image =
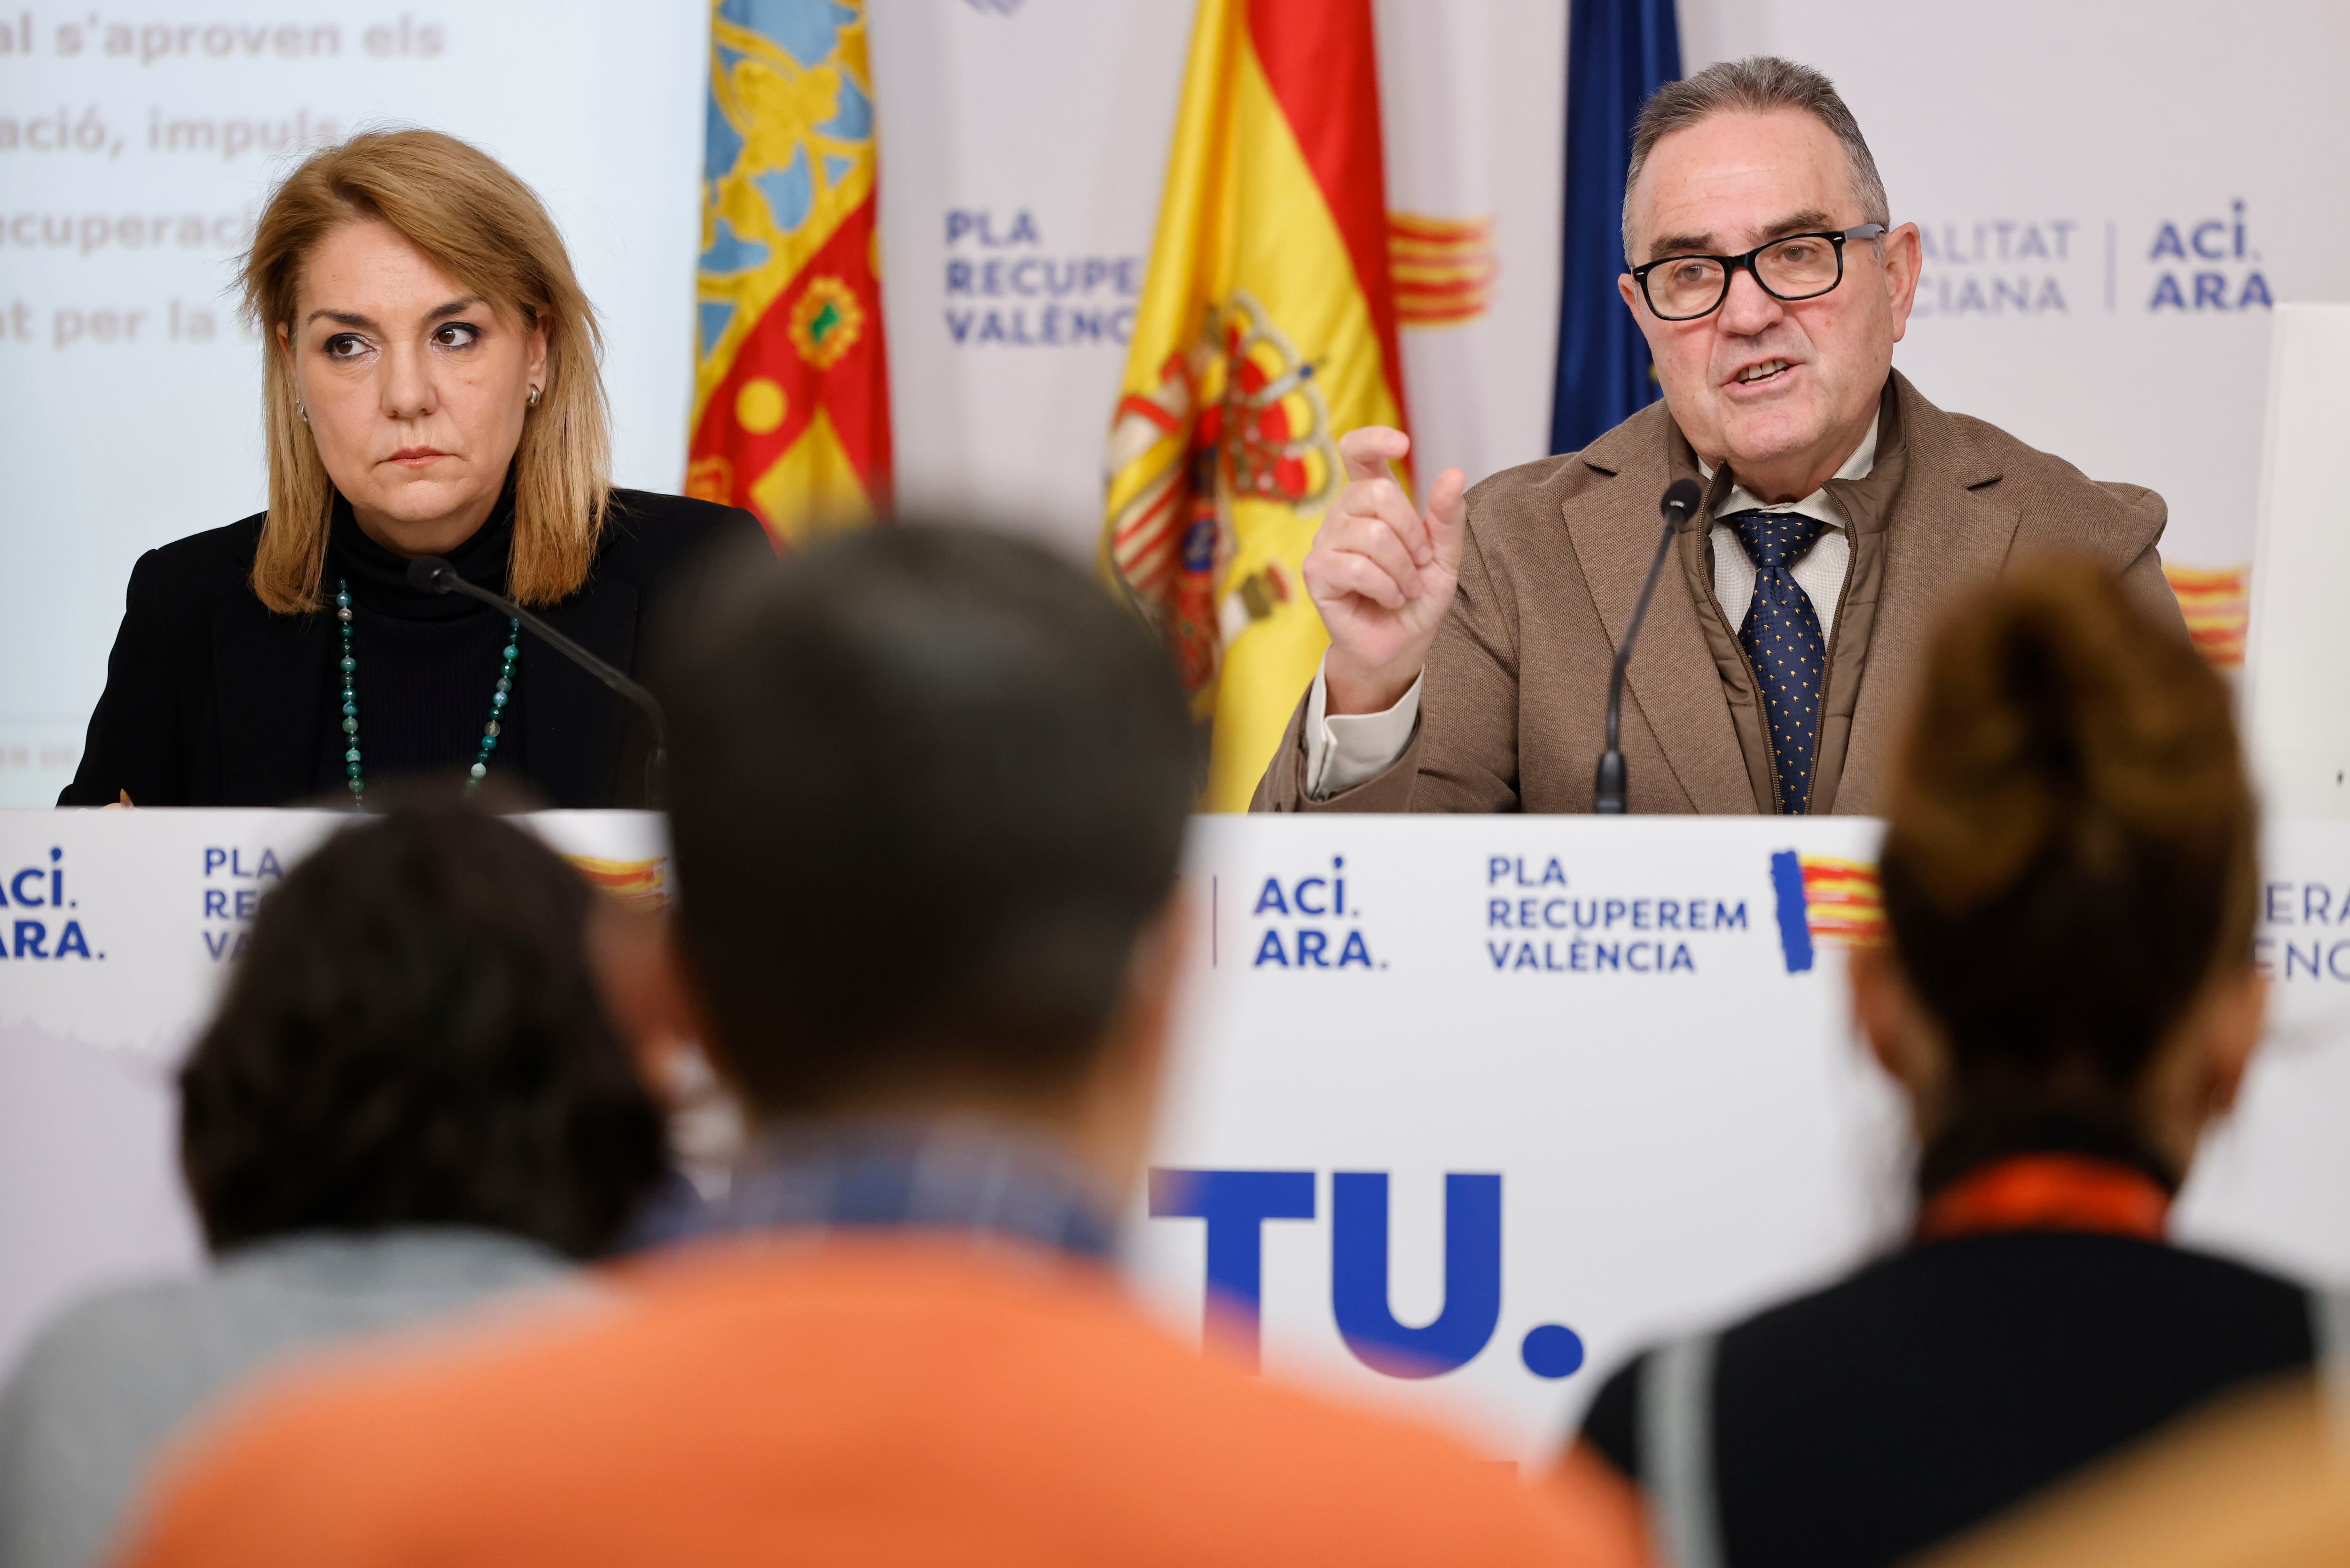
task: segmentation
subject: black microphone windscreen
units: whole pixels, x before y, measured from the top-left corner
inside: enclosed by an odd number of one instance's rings
[[[1703,494],[1695,480],[1684,477],[1674,482],[1664,493],[1661,503],[1661,513],[1669,518],[1677,511],[1684,514],[1695,514]]]
[[[445,559],[435,556],[423,556],[411,560],[407,570],[407,578],[411,587],[424,592],[445,593],[451,591],[442,579],[452,570]]]

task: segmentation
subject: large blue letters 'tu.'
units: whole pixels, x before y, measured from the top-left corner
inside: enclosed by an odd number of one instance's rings
[[[1405,1327],[1390,1308],[1388,1257],[1388,1178],[1386,1173],[1338,1172],[1333,1176],[1332,1303],[1337,1326],[1350,1351],[1366,1365],[1388,1376],[1411,1378],[1439,1376],[1464,1366],[1482,1351],[1496,1329],[1501,1307],[1501,1177],[1497,1174],[1449,1174],[1445,1177],[1444,1298],[1439,1316],[1422,1327]]]
[[[1501,1176],[1450,1173],[1445,1178],[1444,1304],[1436,1319],[1421,1327],[1406,1327],[1392,1314],[1388,1288],[1388,1179],[1386,1173],[1338,1172],[1333,1175],[1332,1304],[1341,1337],[1359,1361],[1388,1376],[1413,1378],[1439,1376],[1465,1365],[1482,1352],[1497,1326],[1501,1302]],[[1196,1218],[1205,1221],[1210,1335],[1252,1369],[1259,1364],[1263,1222],[1315,1218],[1315,1176],[1312,1171],[1159,1169],[1149,1172],[1149,1211],[1153,1218]]]
[[[1261,1359],[1262,1223],[1270,1219],[1312,1220],[1315,1215],[1315,1172],[1159,1168],[1149,1170],[1149,1211],[1152,1218],[1195,1218],[1206,1220],[1207,1332],[1229,1354],[1254,1371]]]

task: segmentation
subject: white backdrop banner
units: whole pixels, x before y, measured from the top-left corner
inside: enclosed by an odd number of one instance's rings
[[[1138,1220],[1136,1269],[1156,1299],[1196,1333],[1207,1278],[1258,1301],[1263,1361],[1281,1373],[1452,1426],[1497,1452],[1531,1459],[1549,1453],[1607,1371],[1648,1340],[1762,1305],[1898,1241],[1907,1221],[1908,1143],[1892,1090],[1850,1031],[1842,943],[1871,922],[1877,824],[1860,820],[1323,817],[1198,818],[1186,875],[1204,927],[1175,1093],[1159,1143],[1160,1176],[1157,1219]],[[2173,1222],[2180,1237],[2324,1280],[2350,1281],[2350,1151],[2338,1133],[2350,1104],[2350,827],[2293,824],[2269,835],[2258,956],[2273,979],[2272,1025],[2238,1114],[2209,1144]]]
[[[0,805],[46,803],[71,773],[137,553],[259,508],[256,341],[239,332],[224,288],[262,192],[307,145],[368,122],[421,121],[473,139],[510,162],[548,199],[607,325],[620,482],[671,489],[682,480],[707,54],[707,8],[692,0],[583,0],[557,14],[514,0],[434,10],[340,0],[232,16],[189,1],[113,13],[32,5],[0,16]],[[2327,0],[2279,0],[2237,27],[2190,0],[1995,0],[1956,13],[1842,0],[1680,0],[1684,66],[1767,49],[1813,62],[1835,76],[1869,134],[1895,207],[1928,236],[1922,300],[1896,361],[1942,406],[1987,418],[2104,477],[2152,484],[2172,503],[2168,558],[2219,574],[2192,587],[2207,649],[2227,658],[2241,641],[2271,303],[2350,298],[2350,218],[2331,159],[2350,139],[2350,13]],[[1170,0],[892,0],[871,18],[881,161],[881,240],[901,496],[912,507],[983,513],[1090,558],[1097,528],[1104,439],[1158,197],[1191,8]],[[1565,26],[1561,0],[1375,0],[1396,256],[1480,281],[1464,300],[1404,297],[1403,357],[1422,474],[1456,462],[1475,477],[1543,454],[1555,318]]]
[[[2337,369],[2350,357],[2350,305],[2283,305],[2275,313],[2256,556],[2255,616],[2247,650],[2242,711],[2248,745],[2272,813],[2303,818],[2350,818],[2350,711],[2345,711],[2339,678],[2342,607],[2350,592],[2350,497],[2342,482],[2350,466],[2350,397]]]
[[[1200,1333],[1209,1282],[1251,1307],[1223,1320],[1271,1372],[1451,1426],[1492,1453],[1533,1460],[1547,1454],[1607,1370],[1644,1340],[1800,1289],[1900,1236],[1907,1147],[1894,1096],[1848,1031],[1840,942],[1867,927],[1876,825],[1862,820],[1512,818],[1199,818],[1183,873],[1194,919],[1183,1022],[1149,1193],[1129,1218],[1129,1262],[1136,1282],[1180,1333]],[[321,813],[0,813],[0,1366],[37,1316],[100,1279],[194,1262],[194,1233],[172,1169],[172,1066],[203,1018],[263,889],[339,819]],[[2324,1279],[2350,1279],[2350,826],[2282,826],[2268,841],[2259,954],[2274,980],[2272,1025],[2237,1116],[2210,1142],[2175,1222],[2182,1237]],[[529,819],[608,884],[650,892],[663,883],[659,819],[589,812]]]
[[[292,864],[352,816],[347,812],[140,810],[94,812],[0,811],[0,1364],[7,1363],[37,1317],[99,1279],[194,1264],[200,1243],[177,1172],[177,1106],[172,1075],[241,950],[260,899]],[[628,898],[659,897],[667,888],[665,822],[638,812],[548,812],[524,820],[594,881]]]

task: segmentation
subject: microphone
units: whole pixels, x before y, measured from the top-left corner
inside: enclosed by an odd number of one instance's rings
[[[664,805],[665,722],[661,709],[651,693],[616,667],[558,631],[527,609],[503,596],[465,580],[442,556],[422,556],[411,560],[406,573],[411,587],[435,594],[457,593],[489,606],[530,628],[536,636],[639,708],[650,722],[654,744],[647,764],[647,795],[650,807],[659,809]]]
[[[1696,510],[1702,494],[1695,480],[1682,477],[1668,488],[1659,503],[1664,526],[1644,583],[1612,666],[1606,713],[1606,748],[1596,766],[1593,810],[1601,815],[1627,814],[1627,770],[1619,745],[1622,691],[1628,662],[1673,539],[1683,520]]]

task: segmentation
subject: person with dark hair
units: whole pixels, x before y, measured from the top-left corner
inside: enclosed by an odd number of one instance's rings
[[[1967,1529],[2230,1389],[2310,1365],[2324,1303],[2282,1278],[2166,1241],[2166,1217],[2207,1127],[2232,1105],[2261,1028],[2266,983],[2254,963],[2256,815],[2223,681],[2093,561],[2064,557],[2026,563],[1962,604],[1939,633],[1893,788],[1880,867],[1889,944],[1855,953],[1850,976],[1857,1023],[1908,1098],[1919,1145],[1916,1230],[1908,1246],[1823,1291],[1642,1355],[1606,1382],[1586,1417],[1580,1447],[1641,1489],[1662,1559],[1682,1566],[1849,1568],[1892,1563]]]
[[[1620,742],[1633,813],[1883,815],[1906,705],[1943,608],[2029,556],[2060,549],[2095,556],[2137,607],[2184,646],[2188,630],[2158,553],[2168,514],[2161,497],[2137,484],[2101,482],[1984,421],[1937,408],[1893,363],[1921,285],[1923,236],[1896,213],[1856,116],[1825,74],[1782,57],[1721,61],[1659,88],[1643,105],[1627,146],[1617,287],[1653,374],[1584,379],[1626,415],[1612,428],[1561,436],[1582,446],[1493,473],[1468,491],[1457,468],[1433,474],[1417,504],[1388,470],[1412,450],[1403,431],[1369,426],[1345,433],[1331,455],[1346,471],[1298,573],[1330,644],[1265,765],[1252,809],[1275,811],[1592,812],[1596,763]],[[1671,559],[1648,595],[1663,496],[1686,483],[1700,497],[1672,513]],[[1611,666],[1640,624],[1617,728],[1608,723]]]
[[[1183,697],[1149,634],[1084,575],[1035,547],[975,530],[903,527],[852,535],[766,568],[747,561],[669,665],[674,865],[680,886],[672,1002],[753,1110],[760,1131],[725,1199],[680,1230],[696,1240],[630,1265],[617,1311],[494,1345],[382,1361],[250,1410],[168,1485],[130,1563],[550,1564],[847,1563],[1629,1563],[1638,1552],[1627,1513],[1586,1512],[1431,1435],[1274,1386],[1180,1345],[1123,1296],[1105,1264],[1154,1118],[1185,926],[1173,888],[1196,767]]]
[[[261,1366],[297,1349],[463,1308],[500,1292],[549,1282],[605,1250],[665,1169],[660,1115],[601,1011],[586,950],[593,892],[552,850],[483,811],[452,803],[376,819],[332,836],[266,896],[220,1008],[182,1069],[181,1165],[215,1265],[198,1278],[113,1289],[70,1309],[35,1340],[0,1399],[0,1563],[8,1568],[79,1568],[97,1560],[160,1444],[202,1407]]]

